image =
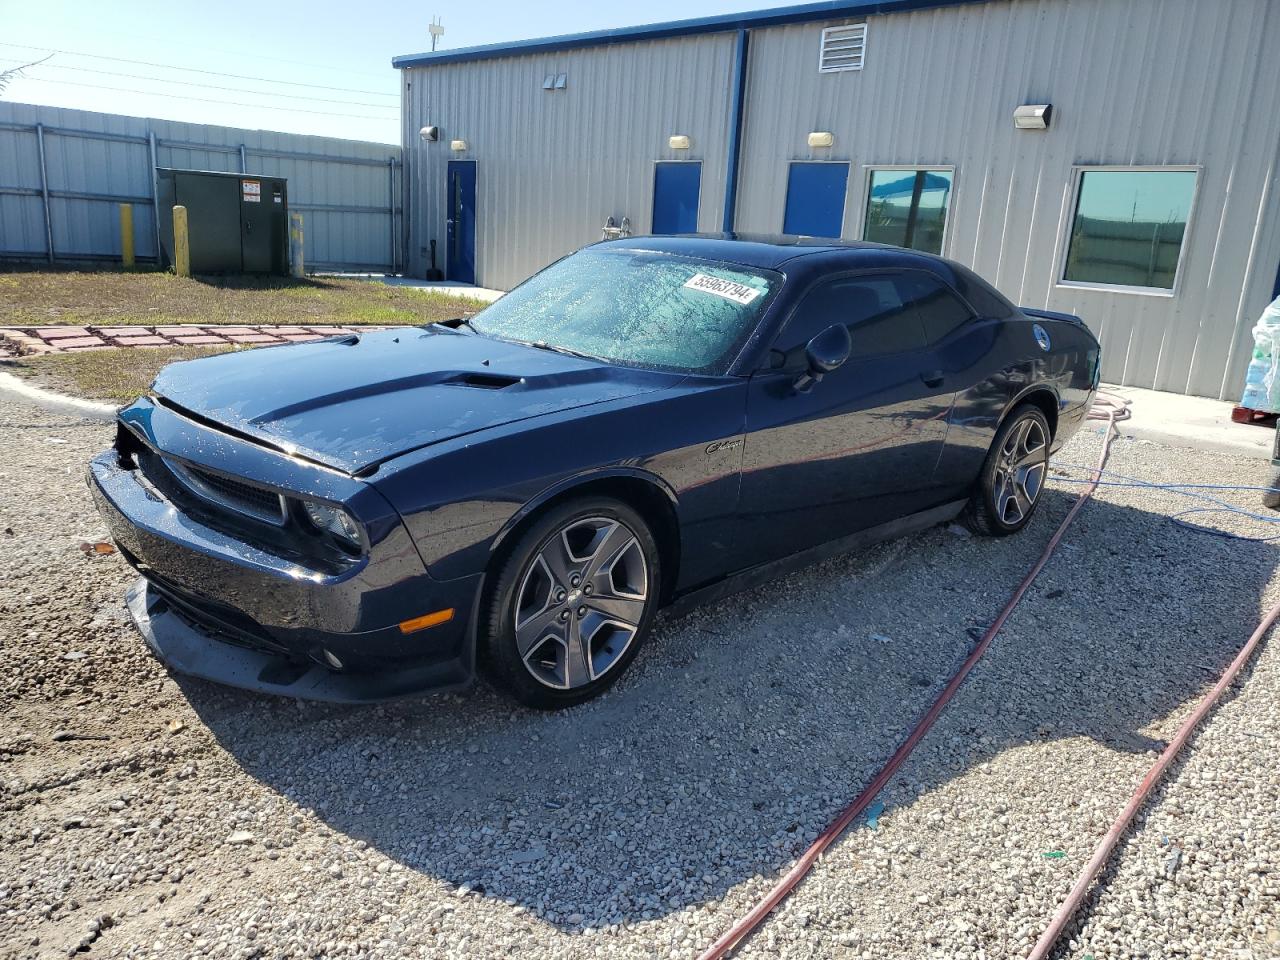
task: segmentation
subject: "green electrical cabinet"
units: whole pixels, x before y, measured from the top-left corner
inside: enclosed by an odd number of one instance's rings
[[[223,274],[246,273],[285,275],[289,274],[287,181],[283,178],[243,174],[158,168],[157,172],[157,196],[161,246],[166,267],[174,262],[173,207],[180,204],[187,209],[191,272],[197,274]]]

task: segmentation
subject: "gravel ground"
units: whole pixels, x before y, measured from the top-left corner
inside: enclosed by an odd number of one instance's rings
[[[681,618],[665,618],[626,678],[604,699],[554,716],[519,709],[489,691],[357,709],[272,700],[166,675],[128,624],[120,596],[131,576],[120,558],[81,552],[104,534],[81,478],[85,459],[109,442],[110,430],[7,402],[0,412],[0,647],[10,667],[0,678],[0,957],[59,957],[80,949],[101,957],[691,957],[743,912],[890,755],[1042,548],[1076,488],[1055,480],[1038,519],[1021,536],[994,543],[938,529],[823,565]],[[835,844],[792,899],[739,951],[742,957],[1022,958],[1157,751],[1280,593],[1276,550],[1179,530],[1166,517],[1184,506],[1167,492],[1108,487],[1083,511],[1058,554],[946,713],[885,793],[877,827],[860,824]],[[1280,653],[1271,644],[1208,723],[1127,842],[1059,956],[1073,958],[1280,958]],[[1111,469],[1147,478],[1259,484],[1267,464],[1117,441]],[[1099,440],[1088,432],[1062,453],[1061,462],[1092,463]]]

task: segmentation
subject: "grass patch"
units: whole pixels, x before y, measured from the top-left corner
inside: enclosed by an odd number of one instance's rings
[[[0,366],[41,386],[66,394],[120,403],[128,402],[145,393],[162,367],[172,362],[217,354],[240,348],[229,345],[223,347],[182,347],[147,349],[109,349],[19,358],[7,361]]]
[[[269,325],[349,325],[422,324],[477,311],[486,304],[475,299],[351,278],[212,277],[184,278],[161,271],[104,271],[17,270],[0,274],[0,326],[29,327],[62,325],[91,326],[195,324]]]

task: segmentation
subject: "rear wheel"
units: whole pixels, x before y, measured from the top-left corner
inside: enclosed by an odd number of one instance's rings
[[[1046,417],[1037,407],[1026,405],[1015,409],[998,431],[985,462],[977,484],[962,516],[965,525],[975,533],[986,536],[1005,536],[1021,530],[1030,520],[1040,501],[1045,483],[1051,434]]]
[[[487,663],[495,680],[526,705],[546,709],[570,706],[596,696],[614,682],[634,658],[649,629],[659,593],[660,573],[657,544],[642,517],[626,504],[611,498],[595,497],[566,502],[549,510],[522,535],[504,561],[488,606]]]
[[[1280,510],[1280,470],[1273,469],[1269,483],[1270,489],[1264,492],[1262,500],[1265,507],[1275,510]]]

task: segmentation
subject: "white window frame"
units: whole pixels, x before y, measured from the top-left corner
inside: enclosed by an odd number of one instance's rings
[[[824,74],[861,71],[865,64],[868,39],[868,26],[866,21],[833,25],[822,28],[819,49],[818,69],[820,74]],[[837,67],[824,66],[824,57],[828,34],[833,31],[846,30],[852,27],[861,27],[862,35],[862,47],[861,56],[857,65],[835,66]]]
[[[1204,169],[1202,165],[1190,164],[1121,165],[1105,164],[1074,164],[1072,168],[1069,198],[1059,233],[1059,248],[1055,277],[1055,287],[1068,290],[1087,290],[1171,299],[1176,298],[1183,282],[1184,265],[1194,226]],[[1180,247],[1172,288],[1153,287],[1086,281],[1066,280],[1066,274],[1073,228],[1076,219],[1084,173],[1095,172],[1192,172],[1196,174],[1191,201]]]
[[[912,164],[863,164],[862,194],[859,200],[859,213],[856,234],[856,240],[864,241],[873,172],[888,171],[916,172],[920,171],[949,173],[952,178],[952,186],[949,196],[940,251],[938,255],[948,257],[952,231],[952,216],[959,187],[958,167],[954,164],[936,163],[914,163]]]

